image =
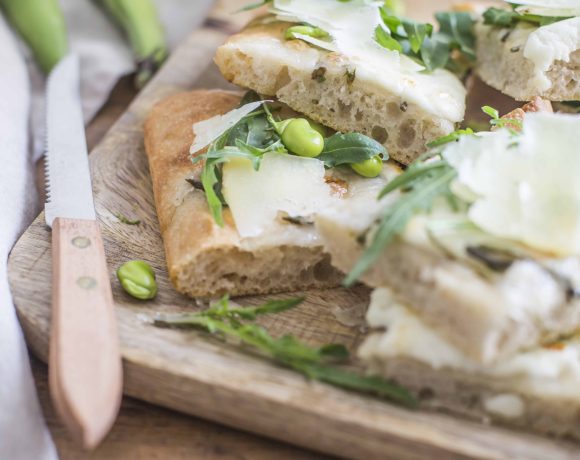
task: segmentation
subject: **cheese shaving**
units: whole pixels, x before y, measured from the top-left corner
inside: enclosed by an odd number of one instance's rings
[[[315,38],[310,36],[298,33],[294,33],[295,37],[301,40],[328,51],[333,52],[337,51],[337,47],[333,43]]]
[[[256,102],[248,103],[225,114],[216,116],[200,122],[193,124],[192,128],[195,137],[190,149],[191,154],[198,152],[210,144],[235,125],[246,116],[255,110],[264,103],[269,101],[258,101]]]
[[[468,212],[471,220],[490,234],[520,241],[530,246],[557,256],[580,255],[580,182],[577,175],[580,170],[580,156],[578,152],[578,133],[580,129],[580,117],[572,115],[541,113],[526,114],[522,136],[512,136],[506,129],[476,136],[464,136],[456,143],[450,144],[443,153],[444,157],[457,171],[459,184],[471,190],[477,197]]]
[[[334,0],[274,0],[272,11],[279,20],[294,23],[307,23],[328,32],[332,41],[319,41],[312,38],[300,37],[299,38],[322,49],[335,52],[346,57],[350,66],[356,69],[357,80],[384,89],[400,96],[401,100],[420,106],[423,110],[454,122],[462,121],[465,109],[465,90],[459,79],[445,69],[438,69],[432,72],[424,72],[424,67],[407,56],[396,51],[383,48],[375,40],[375,27],[383,27],[378,7],[382,2],[367,2],[360,0],[341,2]],[[265,42],[258,45],[252,44],[254,50],[263,50],[269,45]]]
[[[575,0],[510,0],[509,4],[519,5],[515,10],[521,13],[538,15],[542,16],[553,16],[564,17],[580,15],[580,9],[579,2]]]
[[[223,167],[223,193],[233,217],[239,235],[243,238],[260,236],[270,231],[281,211],[292,217],[300,217],[309,216],[332,205],[339,199],[332,196],[330,185],[325,182],[325,173],[324,164],[317,159],[277,153],[265,153],[259,170],[255,171],[249,161],[244,159],[230,161]]]
[[[406,56],[401,55],[397,52],[384,49],[374,40],[374,31],[377,26],[383,26],[378,7],[382,2],[368,2],[357,0],[346,2],[338,2],[334,0],[319,0],[315,2],[308,0],[274,0],[274,11],[281,20],[296,22],[304,22],[323,29],[330,34],[336,47],[337,51],[347,56],[356,63],[372,62],[374,64],[386,60],[391,60],[393,65],[402,66],[411,71],[419,71],[425,68]]]
[[[551,80],[546,76],[546,72],[548,71],[555,61],[561,61],[568,62],[572,53],[580,48],[580,17],[561,21],[545,26],[539,28],[530,34],[526,42],[523,55],[527,59],[531,60],[534,64],[538,86],[544,90],[548,90],[552,84]]]

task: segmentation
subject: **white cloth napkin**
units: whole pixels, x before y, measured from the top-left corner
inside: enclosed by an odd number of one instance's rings
[[[35,212],[35,188],[32,175],[32,163],[28,148],[29,83],[25,64],[4,22],[0,17],[0,67],[0,271],[0,459],[54,459],[56,455],[49,435],[45,428],[31,375],[26,347],[19,327],[8,287],[6,262],[9,251],[23,226],[31,220]]]
[[[5,21],[0,16],[0,121],[0,460],[52,460],[58,457],[42,416],[31,374],[27,351],[14,309],[7,280],[7,256],[17,238],[38,212],[39,206],[33,179],[33,162],[42,154],[44,143],[44,78],[30,57],[28,50],[14,38]],[[90,0],[61,0],[69,33],[71,48],[81,56],[81,85],[84,119],[88,122],[103,104],[119,77],[134,69],[131,51],[122,35]],[[166,27],[169,44],[172,48],[190,31],[204,20],[212,0],[156,0],[160,15]]]

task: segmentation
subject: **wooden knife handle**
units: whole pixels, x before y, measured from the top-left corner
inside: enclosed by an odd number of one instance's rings
[[[58,218],[54,221],[52,230],[53,258],[52,318],[49,357],[49,380],[51,395],[57,411],[73,435],[87,449],[95,448],[105,436],[113,424],[119,409],[122,395],[122,368],[113,300],[99,224],[95,221]]]

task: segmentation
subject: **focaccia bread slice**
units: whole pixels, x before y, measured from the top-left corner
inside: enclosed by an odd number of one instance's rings
[[[476,72],[484,82],[519,101],[530,101],[535,95],[554,101],[580,101],[580,47],[577,43],[580,36],[580,18],[573,18],[539,28],[522,23],[512,30],[478,23],[475,27],[477,59]]]
[[[407,164],[426,150],[425,144],[454,130],[455,124],[463,119],[465,107],[465,90],[460,80],[448,71],[439,69],[429,74],[414,72],[400,73],[387,80],[375,78],[384,71],[377,62],[374,72],[358,69],[346,56],[314,47],[300,40],[285,40],[284,33],[292,23],[256,21],[240,33],[232,36],[217,50],[215,61],[225,78],[235,84],[268,96],[274,96],[295,110],[305,114],[314,120],[341,132],[358,132],[374,138],[386,147],[392,159]]]
[[[537,344],[575,331],[580,325],[580,257],[574,244],[575,226],[568,227],[559,221],[578,222],[573,216],[578,208],[555,208],[553,202],[575,201],[572,185],[577,178],[567,172],[574,170],[577,150],[575,141],[579,118],[572,116],[552,113],[550,104],[538,99],[506,115],[503,121],[510,128],[465,137],[446,145],[441,162],[432,164],[458,176],[450,184],[448,200],[461,195],[471,202],[450,207],[440,195],[427,212],[418,212],[405,221],[403,229],[394,233],[392,242],[373,251],[377,258],[359,279],[373,287],[390,287],[405,304],[419,311],[423,319],[477,362],[490,363]],[[317,225],[336,266],[347,273],[353,269],[367,248],[374,243],[379,220],[387,230],[398,224],[403,212],[410,212],[409,196],[400,188],[384,198],[383,208],[375,214],[350,208],[345,204],[317,215]],[[524,183],[545,200],[546,205],[534,208],[514,184]],[[479,202],[499,190],[497,200],[478,216],[469,207]],[[473,178],[478,177],[478,195],[460,181]],[[429,165],[429,160],[406,170],[412,175]],[[547,161],[537,155],[548,155],[558,168],[546,169]],[[543,242],[560,244],[548,247],[538,243],[538,228]],[[490,223],[498,225],[489,232],[481,230]],[[506,228],[515,223],[517,230],[506,234]],[[518,192],[510,201],[508,190]],[[517,129],[522,129],[520,137],[514,137]],[[410,183],[408,174],[401,183]],[[505,166],[518,161],[518,167]],[[415,200],[422,190],[418,185]],[[534,215],[534,224],[526,219]],[[536,174],[532,180],[526,172]],[[546,143],[538,142],[538,134]],[[570,235],[562,233],[571,228]]]
[[[197,297],[209,297],[226,293],[234,295],[257,294],[339,286],[342,276],[339,271],[331,266],[329,257],[318,242],[306,243],[307,237],[279,245],[274,238],[262,244],[248,246],[240,239],[229,210],[224,211],[225,227],[218,227],[208,208],[204,191],[199,183],[202,164],[192,164],[189,151],[193,139],[192,124],[229,111],[239,104],[241,95],[230,92],[201,90],[171,96],[154,107],[145,122],[145,146],[148,157],[160,229],[164,244],[169,275],[176,289],[181,293]]]
[[[580,440],[580,337],[546,344],[524,351],[488,367],[475,362],[465,355],[461,349],[450,344],[409,308],[394,301],[388,289],[377,289],[373,294],[367,317],[368,324],[374,330],[360,347],[358,353],[370,372],[395,380],[417,395],[423,407],[454,414],[485,422],[491,422],[533,430],[546,434],[571,437]]]
[[[404,238],[399,238],[381,253],[378,259],[360,279],[371,287],[389,286],[400,300],[419,311],[423,319],[477,362],[489,363],[527,347],[535,345],[541,340],[548,340],[573,331],[580,325],[580,299],[569,298],[567,285],[556,275],[532,261],[525,260],[514,263],[506,272],[490,278],[484,277],[473,268],[460,260],[454,260],[433,246],[424,232],[423,223],[419,219],[410,225]],[[317,215],[316,225],[325,242],[325,248],[332,256],[332,263],[347,274],[352,269],[362,254],[361,236],[366,225],[348,212]],[[580,275],[580,260],[570,258],[554,262],[554,268],[568,272],[574,278]]]

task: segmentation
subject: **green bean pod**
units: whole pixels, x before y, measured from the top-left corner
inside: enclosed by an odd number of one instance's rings
[[[35,59],[43,72],[48,73],[69,51],[66,26],[58,0],[0,0],[0,8],[4,13],[9,22],[19,34],[31,50]]]
[[[138,88],[143,87],[168,56],[168,52],[164,30],[152,0],[93,0],[110,14],[126,34],[132,47],[137,63],[137,73],[135,79],[135,83]]]

